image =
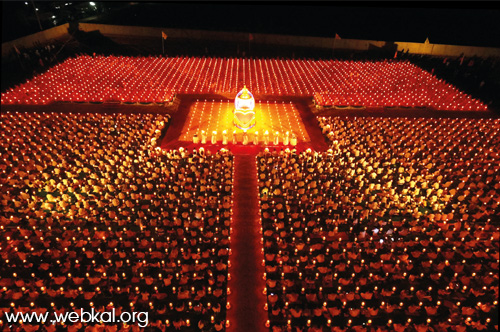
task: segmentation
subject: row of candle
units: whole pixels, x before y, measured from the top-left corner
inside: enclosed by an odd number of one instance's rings
[[[65,61],[21,85],[2,93],[1,104],[45,104],[56,101],[77,102],[127,102],[160,103],[170,102],[176,93],[237,93],[245,83],[252,93],[265,95],[315,96],[317,102],[322,105],[403,106],[461,110],[487,110],[486,105],[427,72],[408,62],[390,61],[363,61],[313,60],[183,57],[168,58],[158,57],[128,57],[80,56]]]

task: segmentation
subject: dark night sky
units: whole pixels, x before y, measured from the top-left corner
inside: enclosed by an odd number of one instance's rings
[[[146,3],[142,2],[135,5],[122,8],[99,18],[96,22],[114,24],[152,26],[170,28],[184,28],[229,31],[332,37],[337,33],[343,38],[397,41],[424,42],[427,36],[431,43],[500,47],[500,12],[491,3],[481,3],[442,2],[437,4],[433,2],[407,3],[401,2],[380,4],[380,2],[367,3],[352,2],[348,3],[322,2],[313,4],[298,2],[274,2],[270,5],[259,3]],[[3,3],[3,40],[9,39],[5,32],[6,24],[12,24],[13,19],[5,8],[9,6]],[[394,5],[405,7],[395,9]],[[117,7],[118,1],[111,4]],[[107,6],[111,3],[101,3]]]

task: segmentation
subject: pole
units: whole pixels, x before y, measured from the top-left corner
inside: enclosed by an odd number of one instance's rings
[[[162,37],[161,35],[162,43],[162,54],[163,56],[165,52],[164,49],[164,44],[163,31],[162,33]]]
[[[335,36],[334,38],[332,50],[332,58],[334,56],[335,44],[336,40]]]
[[[68,43],[74,39],[74,37],[70,35],[71,36],[70,39],[68,39],[56,53],[53,57],[53,59],[57,60],[57,57],[58,55],[63,49],[66,45]]]
[[[32,0],[31,2],[33,6],[35,13],[35,15],[37,19],[40,29],[40,31],[44,31],[43,30],[40,19],[38,15],[34,1]]]

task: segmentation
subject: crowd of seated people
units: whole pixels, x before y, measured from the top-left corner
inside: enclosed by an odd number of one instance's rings
[[[54,64],[56,60],[55,57],[57,52],[61,45],[55,41],[53,43],[42,45],[39,43],[35,44],[33,47],[24,49],[25,48],[17,49],[15,48],[13,51],[19,59],[22,65],[25,70],[39,70],[48,68],[50,65]]]
[[[0,331],[51,331],[60,330],[137,331],[142,329],[139,322],[57,324],[7,324],[5,312],[63,312],[95,309],[100,312],[115,310],[117,315],[123,312],[147,312],[148,327],[164,331],[220,331],[225,329],[232,180],[232,155],[226,150],[215,153],[180,150],[163,151],[157,147],[162,130],[169,120],[169,116],[150,114],[95,114],[21,113],[3,112],[1,116],[0,165],[2,174],[0,224]],[[146,316],[141,315],[142,325]]]
[[[446,110],[486,110],[486,105],[407,61],[386,60],[382,61],[302,60],[284,59],[220,58],[192,57],[160,57],[90,56],[86,55],[71,58],[26,82],[3,93],[1,99],[2,104],[45,104],[56,101],[75,102],[120,102],[163,103],[171,101],[175,93],[193,94],[220,93],[236,94],[245,84],[253,94],[272,95],[315,96],[317,103],[321,105],[360,106],[386,106],[427,107]]]
[[[272,331],[466,331],[498,330],[500,195],[500,121],[496,119],[418,119],[396,118],[332,118],[319,118],[320,125],[332,148],[326,152],[264,151],[257,156],[265,261],[269,323]]]

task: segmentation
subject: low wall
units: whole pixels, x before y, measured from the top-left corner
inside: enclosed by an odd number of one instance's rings
[[[180,29],[157,28],[145,27],[104,25],[100,24],[80,23],[80,29],[84,31],[91,31],[98,30],[104,35],[109,36],[118,35],[122,36],[160,38],[163,30],[168,36],[168,38],[202,40],[221,40],[231,42],[249,42],[257,44],[282,45],[301,47],[332,49],[345,49],[363,51],[368,50],[374,47],[381,48],[388,44],[386,41],[363,40],[351,39],[339,39],[320,37],[294,36],[267,34],[253,34],[237,32],[228,32]],[[463,53],[466,56],[480,56],[484,57],[493,56],[500,57],[500,48],[466,46],[404,42],[397,41],[392,43],[400,51],[409,49],[409,53],[443,56],[459,56]]]
[[[12,52],[15,45],[18,49],[25,48],[32,48],[38,43],[44,44],[50,42],[51,40],[58,39],[68,36],[68,30],[69,24],[68,23],[58,26],[45,30],[11,41],[2,43],[2,60],[9,56]]]
[[[398,46],[398,51],[409,49],[409,53],[421,54],[425,54],[439,56],[459,56],[463,53],[467,57],[475,56],[484,57],[500,57],[500,48],[485,47],[465,46],[438,44],[413,43],[407,42],[395,42]]]
[[[181,29],[110,25],[87,23],[79,23],[79,29],[86,32],[99,30],[104,36],[110,37],[117,36],[125,36],[137,38],[161,38],[162,30],[172,39],[203,40],[212,40],[269,45],[283,45],[295,47],[299,47],[364,51],[375,48],[382,48],[386,46],[393,47],[400,51],[409,49],[409,53],[442,56],[453,56],[457,57],[463,54],[468,57],[474,56],[487,57],[500,57],[500,48],[465,46],[438,44],[405,42],[390,42],[369,40],[339,39],[320,37],[294,36],[267,34],[253,34],[238,32],[229,32]],[[17,48],[33,46],[36,42],[45,43],[53,39],[60,38],[68,34],[68,23],[9,42],[2,43],[2,58],[8,55],[16,44]]]
[[[160,28],[148,27],[126,26],[107,25],[87,23],[80,23],[79,26],[80,30],[87,32],[98,30],[105,36],[125,36],[136,37],[157,38],[160,40],[162,31],[168,35],[168,38],[200,40],[222,40],[230,42],[234,42],[248,40],[248,34],[246,33],[210,31],[201,30],[179,29]]]

